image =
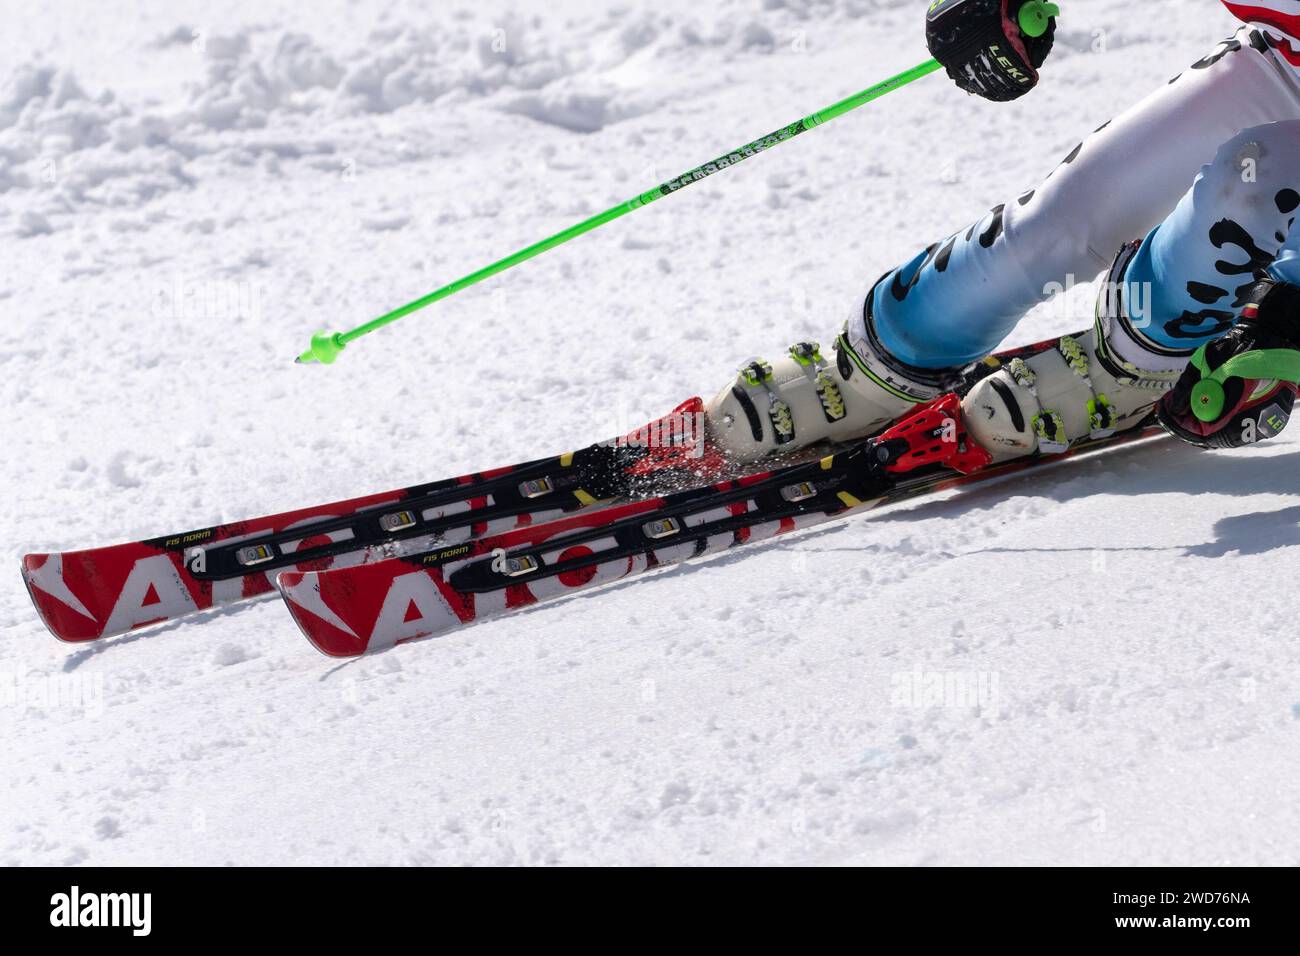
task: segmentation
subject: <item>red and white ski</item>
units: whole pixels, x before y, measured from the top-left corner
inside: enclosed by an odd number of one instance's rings
[[[958,396],[948,394],[876,438],[816,461],[652,499],[611,507],[371,565],[326,571],[280,573],[276,583],[301,630],[317,649],[332,657],[351,657],[415,639],[436,636],[554,598],[725,549],[767,539],[867,509],[973,481],[981,481],[1144,437],[1153,431],[1149,417],[1116,434],[1080,441],[1066,454],[1023,458],[989,467],[990,455],[965,437]]]
[[[50,632],[63,641],[88,641],[179,618],[211,608],[239,603],[273,591],[275,575],[287,569],[320,570],[355,566],[437,546],[446,547],[586,510],[599,502],[636,497],[703,481],[715,476],[721,462],[707,454],[703,437],[703,404],[696,397],[666,416],[617,440],[597,444],[575,452],[431,483],[153,539],[80,551],[27,554],[22,561],[22,573],[33,602]]]

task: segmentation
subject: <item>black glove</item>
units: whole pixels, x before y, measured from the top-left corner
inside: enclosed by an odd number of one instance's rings
[[[1259,281],[1248,296],[1249,302],[1236,325],[1223,336],[1198,350],[1175,387],[1158,405],[1158,420],[1166,431],[1187,442],[1206,448],[1236,448],[1278,435],[1287,425],[1300,382],[1300,287],[1267,279]]]
[[[948,74],[962,89],[994,101],[1014,100],[1031,90],[1039,81],[1038,71],[1052,49],[1059,6],[1040,0],[934,0],[927,14],[926,37],[931,54],[945,66]]]

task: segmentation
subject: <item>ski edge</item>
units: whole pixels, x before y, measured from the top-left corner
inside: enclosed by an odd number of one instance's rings
[[[354,658],[382,652],[400,644],[443,637],[466,626],[506,616],[510,608],[501,608],[463,620],[452,610],[442,616],[438,626],[403,635],[379,634],[376,625],[369,634],[360,635],[343,619],[347,609],[333,607],[322,592],[322,584],[344,585],[352,593],[364,589],[367,579],[386,581],[390,589],[399,578],[410,578],[432,597],[431,585],[440,591],[449,585],[442,568],[420,569],[410,557],[375,563],[367,567],[318,572],[285,572],[277,577],[277,587],[293,620],[308,641],[321,653],[332,658]],[[1118,448],[1161,439],[1163,432],[1148,420],[1140,420],[1131,427],[1106,438],[1074,447],[1062,453],[1015,459],[993,465],[987,471],[968,474],[951,472],[912,488],[901,486],[880,498],[827,515],[816,514],[806,523],[760,540],[769,540],[830,522],[863,515],[887,507],[961,487],[991,483],[1041,469],[1050,469],[1069,460],[1090,458]],[[631,567],[626,574],[607,582],[598,582],[538,598],[526,606],[547,603],[555,598],[595,592],[605,584],[641,575],[650,570],[674,566],[684,561],[705,560],[739,545],[732,545],[678,561],[670,561],[651,567]]]

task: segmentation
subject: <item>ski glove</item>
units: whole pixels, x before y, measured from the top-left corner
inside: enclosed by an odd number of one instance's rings
[[[1177,438],[1205,448],[1236,448],[1276,436],[1286,427],[1300,383],[1300,287],[1264,278],[1253,287],[1237,324],[1225,335],[1198,350],[1173,390],[1159,403],[1157,415],[1162,427]]]
[[[1059,6],[1040,0],[933,0],[927,13],[926,36],[930,51],[960,88],[993,101],[1011,101],[1029,92],[1039,81],[1038,71],[1052,49]]]

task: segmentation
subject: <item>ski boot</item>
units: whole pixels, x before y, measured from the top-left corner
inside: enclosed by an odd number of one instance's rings
[[[826,357],[816,342],[802,342],[791,346],[786,355],[772,362],[756,358],[744,364],[736,379],[705,405],[709,442],[732,462],[743,464],[790,453],[822,441],[838,443],[871,436],[925,403],[953,390],[961,377],[958,369],[928,370],[912,368],[890,357],[875,335],[870,310],[872,295],[868,294],[862,316],[851,319],[836,340],[832,357]]]
[[[1139,424],[1177,381],[1191,354],[1161,349],[1140,333],[1129,320],[1123,300],[1123,275],[1141,243],[1126,245],[1116,260],[1099,296],[1096,323],[1080,336],[1062,336],[1055,348],[1004,364],[991,358],[997,370],[980,378],[963,398],[964,415],[971,437],[1000,461],[1032,454],[1060,454],[1081,438],[1103,438]]]

